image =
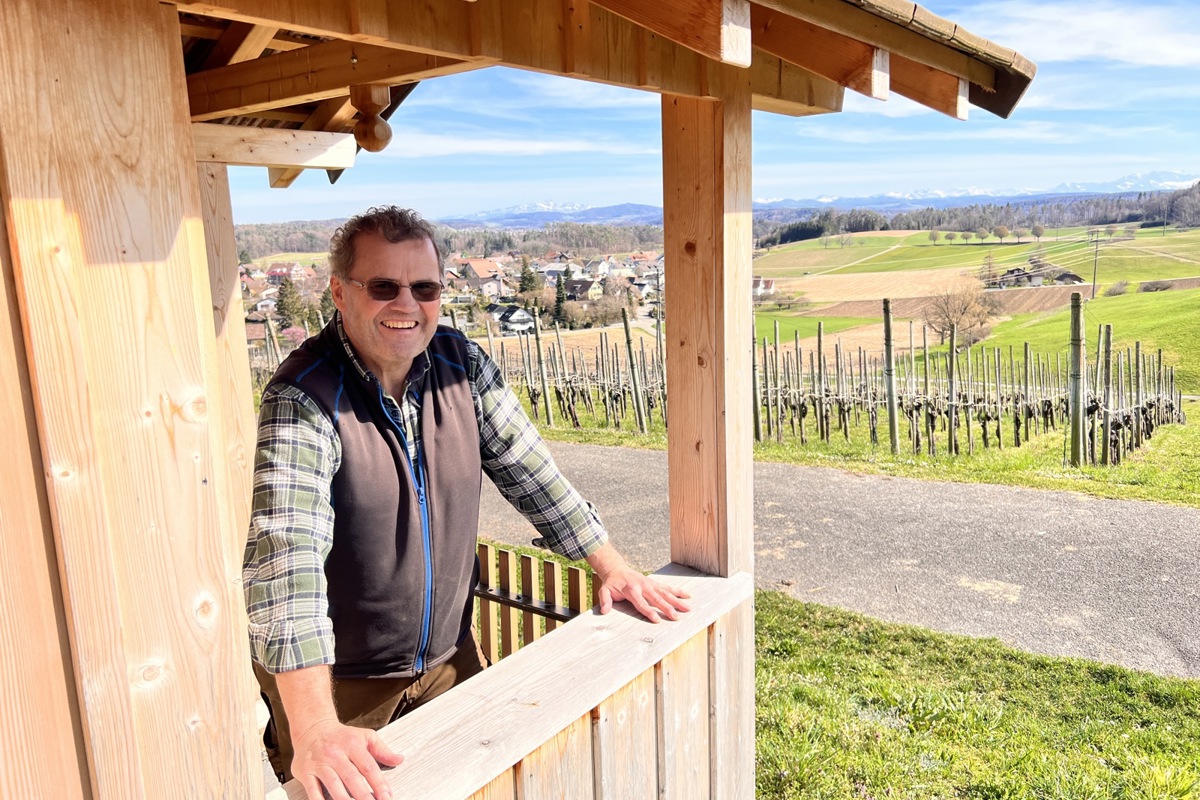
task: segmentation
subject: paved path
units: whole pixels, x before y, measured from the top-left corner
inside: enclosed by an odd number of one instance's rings
[[[976,636],[993,636],[1027,651],[1084,657],[1170,675],[1200,678],[1200,511],[1146,502],[1100,500],[1072,493],[985,485],[953,484],[854,474],[834,469],[761,463],[755,465],[756,580],[760,587],[784,591],[799,599],[859,611],[881,619]],[[551,443],[551,449],[563,470],[600,510],[614,541],[631,562],[644,569],[658,568],[669,559],[665,452]],[[528,544],[533,530],[485,481],[481,532],[503,542]]]

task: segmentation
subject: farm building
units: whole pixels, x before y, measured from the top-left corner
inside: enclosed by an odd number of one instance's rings
[[[695,609],[679,622],[654,626],[627,615],[583,615],[384,732],[407,759],[388,775],[397,797],[575,796],[748,798],[754,794],[754,694],[750,407],[751,109],[800,117],[840,111],[845,89],[884,99],[893,92],[959,119],[971,105],[1007,118],[1034,75],[1029,61],[905,0],[571,0],[75,0],[69,3],[7,0],[0,4],[0,271],[3,275],[0,424],[7,433],[0,528],[6,547],[0,630],[7,662],[0,795],[103,799],[264,797],[240,576],[249,500],[255,426],[226,164],[262,166],[274,187],[287,187],[303,169],[350,168],[358,145],[377,150],[391,137],[388,122],[414,82],[501,64],[661,94],[666,271],[665,294],[672,417],[669,436],[672,581],[692,592]],[[270,796],[300,798],[303,790],[290,784]]]

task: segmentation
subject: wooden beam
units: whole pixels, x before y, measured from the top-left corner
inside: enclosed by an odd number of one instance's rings
[[[854,91],[876,99],[886,99],[888,95],[888,55],[886,51],[805,21],[753,3],[750,9],[754,46]]]
[[[197,161],[249,166],[343,169],[353,166],[356,153],[354,138],[352,134],[279,129],[257,128],[210,123],[192,123],[192,129]]]
[[[224,19],[190,16],[185,19],[181,18],[180,23],[181,32],[183,36],[213,40],[219,40],[228,28]],[[311,45],[313,41],[277,30],[276,34],[270,41],[264,49],[282,51],[297,49]]]
[[[664,37],[713,60],[743,67],[749,66],[751,58],[750,7],[748,0],[662,0],[648,3],[641,0],[591,0],[594,4],[629,20],[651,32]]]
[[[5,0],[0,6],[0,176],[44,470],[45,495],[53,525],[81,714],[78,737],[86,745],[92,796],[122,798],[262,796],[262,769],[255,742],[253,706],[243,692],[249,650],[245,629],[238,624],[240,565],[228,559],[228,484],[220,404],[209,400],[220,388],[194,155],[186,105],[178,13],[169,5],[108,0],[48,5],[34,0]],[[95,124],[95,109],[110,109],[110,124]],[[45,719],[44,725],[72,725],[70,719]],[[47,52],[54,52],[54,70],[45,69]]]
[[[753,109],[792,116],[805,116],[839,112],[842,108],[845,89],[836,83],[756,48],[750,72]]]
[[[922,64],[967,80],[987,90],[992,90],[996,83],[997,69],[949,45],[930,38],[909,28],[862,9],[845,0],[755,0],[759,5],[814,24],[839,34],[888,51],[894,56],[898,54]],[[901,3],[911,11],[914,4]]]
[[[968,84],[966,80],[895,54],[891,55],[891,87],[898,94],[942,113],[961,120],[967,119],[969,105]]]
[[[211,69],[258,58],[269,45],[278,31],[278,28],[233,21],[217,41],[204,64],[203,69]]]
[[[747,71],[717,66],[711,88],[723,99],[716,101],[664,95],[662,106],[666,279],[667,363],[672,413],[668,441],[672,560],[717,575],[753,569],[752,472],[750,423],[751,261],[751,188],[750,131],[751,95]]]
[[[401,83],[474,69],[487,65],[482,61],[471,62],[336,39],[310,47],[189,75],[187,82],[193,121],[198,122],[320,100],[347,94],[349,85],[369,83]]]
[[[342,131],[353,118],[356,112],[348,97],[336,97],[322,102],[302,124],[301,130],[316,131]],[[270,167],[268,171],[269,183],[272,188],[288,188],[303,170],[297,167]]]

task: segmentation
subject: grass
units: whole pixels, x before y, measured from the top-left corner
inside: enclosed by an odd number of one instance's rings
[[[277,263],[298,263],[303,266],[323,265],[327,261],[329,256],[328,252],[310,253],[296,252],[292,253],[281,253],[255,259],[251,262],[258,266],[263,267]]]
[[[824,323],[823,331],[827,335],[833,334],[865,324],[869,324],[870,320],[854,317],[826,317],[818,318],[798,315],[787,312],[770,312],[756,311],[754,316],[756,337],[759,342],[764,338],[774,340],[774,325],[778,321],[781,343],[792,342],[797,332],[801,339],[816,336],[818,323]]]
[[[797,601],[775,592],[758,592],[756,604],[757,798],[833,800],[875,798],[972,798],[1028,800],[1107,798],[1197,800],[1200,790],[1200,682],[1166,678],[1088,661],[1023,654],[998,642],[935,633],[915,627],[881,623],[860,615]]]

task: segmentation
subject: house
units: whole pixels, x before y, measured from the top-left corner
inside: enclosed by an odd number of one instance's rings
[[[755,300],[759,299],[774,292],[775,290],[775,283],[774,279],[767,279],[755,274],[752,278],[752,295]]]
[[[500,267],[495,262],[488,259],[465,259],[462,268],[463,273],[470,288],[483,296],[494,299],[504,293],[503,274]]]
[[[1026,270],[1021,268],[1013,268],[1006,271],[998,277],[988,282],[987,286],[996,288],[1015,287],[1023,287],[1031,285],[1032,277],[1030,273]],[[1040,277],[1037,285],[1040,285]]]
[[[1056,276],[1052,281],[1057,285],[1077,285],[1085,283],[1084,278],[1072,272],[1064,271]]]
[[[599,300],[603,293],[603,285],[598,281],[585,278],[581,279],[574,279],[566,281],[564,291],[568,300],[583,301],[583,300],[594,301]]]
[[[533,330],[535,323],[534,317],[525,309],[516,305],[500,305],[492,303],[487,310],[499,326],[502,334],[512,334],[526,332]]]

